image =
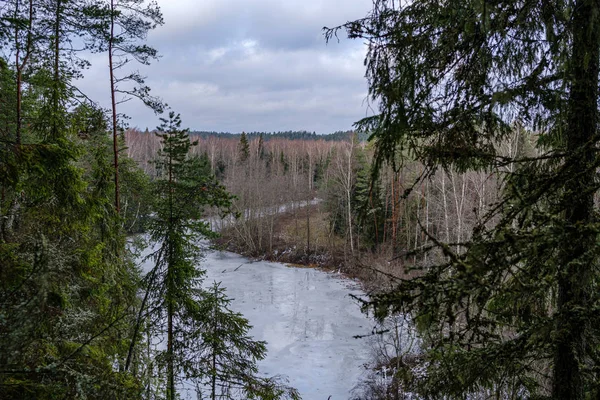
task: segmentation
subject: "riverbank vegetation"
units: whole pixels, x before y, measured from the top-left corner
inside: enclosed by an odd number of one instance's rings
[[[414,185],[415,179],[424,176],[426,169],[419,161],[403,160],[402,166],[386,165],[372,181],[373,145],[349,134],[344,141],[308,140],[252,139],[208,137],[199,139],[192,151],[209,160],[213,170],[220,180],[235,197],[232,204],[240,218],[215,225],[222,233],[219,242],[248,255],[293,263],[312,264],[327,268],[342,268],[348,273],[362,276],[363,280],[386,281],[385,274],[403,274],[404,254],[432,244],[420,224],[449,242],[458,242],[468,237],[477,221],[486,213],[487,207],[498,199],[503,171],[462,173],[456,170],[439,171]],[[125,133],[129,153],[152,174],[152,165],[146,160],[160,145],[151,134],[132,129]],[[513,133],[502,146],[505,155],[532,154],[534,134],[519,126],[515,126]]]

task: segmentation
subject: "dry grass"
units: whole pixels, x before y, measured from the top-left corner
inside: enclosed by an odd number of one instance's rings
[[[276,238],[290,245],[306,249],[307,245],[307,238],[310,231],[310,252],[315,252],[334,251],[339,248],[343,249],[344,244],[344,240],[336,235],[330,232],[329,221],[329,214],[322,211],[320,205],[315,205],[308,208],[299,209],[296,214],[290,213],[283,215],[278,221],[276,233]],[[307,210],[309,215],[307,221]]]
[[[321,209],[321,205],[318,204],[281,214],[276,217],[273,232],[272,251],[265,251],[260,254],[251,254],[244,248],[244,244],[236,242],[233,232],[225,230],[220,241],[231,250],[251,256],[257,256],[264,259],[286,263],[297,267],[322,268],[328,270],[340,271],[349,276],[360,280],[367,291],[379,291],[391,288],[395,280],[415,276],[418,272],[405,270],[405,260],[395,259],[391,247],[380,247],[375,253],[365,249],[355,252],[354,256],[350,254],[350,250],[345,239],[331,232],[329,222],[329,214]],[[310,249],[307,248],[307,236],[310,231]],[[307,230],[307,211],[310,228]]]

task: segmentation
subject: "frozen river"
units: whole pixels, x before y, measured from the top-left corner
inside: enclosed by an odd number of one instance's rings
[[[253,327],[251,334],[255,339],[267,341],[268,356],[258,364],[262,375],[286,375],[289,379],[289,384],[298,389],[304,400],[337,400],[348,400],[351,390],[365,372],[364,364],[368,361],[369,349],[366,339],[356,339],[352,336],[368,334],[374,324],[360,312],[359,306],[348,294],[363,294],[354,282],[335,274],[313,269],[292,267],[279,263],[259,261],[255,262],[231,252],[209,251],[200,267],[207,270],[204,284],[209,285],[214,281],[222,282],[229,297],[233,298],[232,309],[242,313],[250,322]]]
[[[354,339],[353,336],[369,333],[373,325],[360,311],[358,304],[349,297],[350,292],[357,295],[362,293],[351,280],[342,279],[339,275],[313,269],[290,267],[280,263],[266,262],[254,262],[230,252],[210,252],[202,266],[207,269],[206,284],[221,280],[229,296],[234,298],[233,307],[247,318],[253,326],[252,335],[257,339],[267,341],[268,355],[259,365],[261,372],[267,375],[285,374],[290,378],[290,385],[298,389],[305,400],[327,400],[330,395],[332,400],[348,400],[349,391],[359,380],[365,370],[363,366],[368,359],[368,347],[365,339]]]

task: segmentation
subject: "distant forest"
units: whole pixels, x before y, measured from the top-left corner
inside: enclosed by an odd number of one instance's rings
[[[315,132],[303,131],[289,131],[267,132],[244,132],[248,139],[258,138],[262,135],[265,141],[276,138],[295,140],[314,140],[337,141],[348,141],[356,133],[360,142],[366,142],[369,136],[365,133],[360,133],[350,130],[348,131],[337,131],[333,133],[320,135]],[[191,131],[189,136],[194,137],[196,136],[205,139],[212,137],[223,138],[239,138],[242,133],[217,132],[211,131]]]

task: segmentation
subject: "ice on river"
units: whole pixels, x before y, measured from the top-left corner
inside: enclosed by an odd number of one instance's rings
[[[298,389],[305,400],[326,400],[330,395],[332,400],[347,400],[351,389],[359,380],[365,369],[363,365],[368,361],[369,349],[365,339],[356,339],[352,337],[370,332],[372,324],[361,312],[358,305],[348,294],[361,294],[352,281],[342,278],[338,275],[313,269],[290,267],[280,263],[266,262],[254,262],[230,252],[210,252],[201,266],[207,270],[206,284],[219,280],[227,290],[228,296],[234,298],[233,308],[243,314],[253,326],[251,333],[255,339],[267,341],[268,355],[259,365],[260,371],[267,375],[285,374],[290,378],[290,385]]]
[[[231,252],[210,251],[200,266],[207,270],[205,285],[210,285],[214,281],[222,282],[229,297],[233,298],[232,309],[241,313],[248,319],[253,327],[251,334],[255,339],[267,341],[268,356],[258,364],[260,372],[265,376],[286,375],[289,379],[289,384],[298,389],[304,400],[327,400],[330,395],[332,400],[348,400],[351,390],[365,372],[364,365],[369,359],[369,347],[366,339],[356,339],[352,336],[368,334],[374,324],[360,312],[359,305],[348,294],[362,294],[354,282],[334,273],[329,273],[314,269],[292,267],[279,263],[259,261],[255,262]]]

